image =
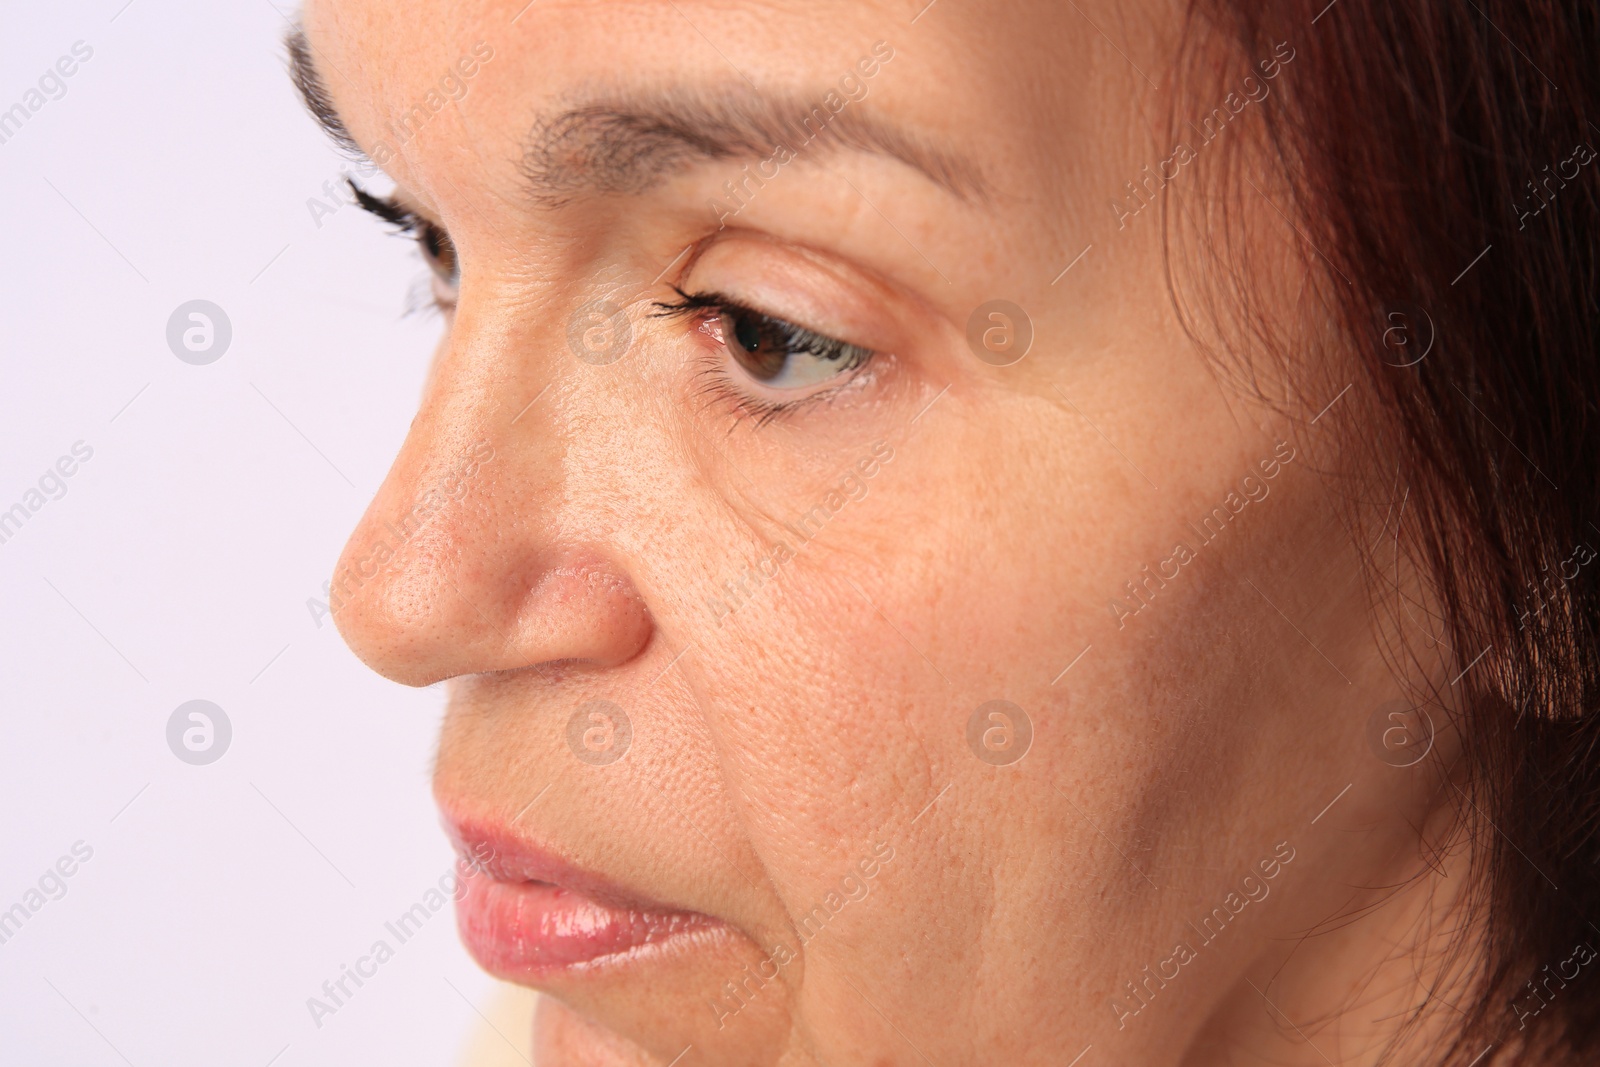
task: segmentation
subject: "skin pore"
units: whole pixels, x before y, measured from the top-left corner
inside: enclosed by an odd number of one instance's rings
[[[453,679],[434,784],[451,820],[497,825],[642,899],[714,919],[688,936],[543,975],[537,1043],[552,1064],[895,1064],[1056,1063],[1170,1065],[1371,1063],[1436,976],[1414,950],[1420,931],[1445,931],[1454,855],[1421,862],[1441,786],[1429,760],[1401,769],[1374,755],[1368,723],[1400,694],[1328,473],[1357,402],[1310,307],[1318,284],[1264,164],[1231,225],[1264,269],[1257,297],[1303,345],[1289,378],[1316,401],[1306,410],[1251,399],[1220,375],[1181,326],[1166,275],[1159,204],[1131,213],[1129,182],[1158,167],[1174,201],[1193,196],[1223,150],[1248,160],[1259,103],[1233,110],[1226,138],[1179,165],[1164,119],[1180,8],[1170,3],[672,1],[311,0],[303,15],[310,60],[348,135],[395,180],[397,202],[449,239],[439,281],[447,328],[411,431],[336,570],[336,620],[347,642],[373,669],[410,686]],[[632,743],[615,763],[575,759],[567,723],[591,699],[625,709]],[[1025,308],[1033,343],[1020,361],[979,358],[968,336],[977,309],[997,299]],[[1001,699],[1025,710],[1032,738],[1024,758],[1003,764],[968,733],[976,708]],[[769,134],[836,93],[831,132],[779,163]],[[783,330],[846,344],[763,362]],[[417,501],[444,484],[448,500],[398,543]],[[476,71],[436,110],[428,96],[471,55]],[[1219,101],[1178,99],[1179,114],[1205,114]]]

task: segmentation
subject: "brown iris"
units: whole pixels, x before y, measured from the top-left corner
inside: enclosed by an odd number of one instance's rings
[[[725,343],[741,366],[758,381],[770,382],[781,374],[794,349],[789,338],[779,335],[766,317],[740,309],[728,309],[721,314],[721,325]]]

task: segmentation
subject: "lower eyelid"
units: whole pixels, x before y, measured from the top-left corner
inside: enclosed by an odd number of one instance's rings
[[[459,293],[456,286],[447,284],[435,275],[431,279],[431,288],[435,303],[443,310],[453,310],[458,302]]]

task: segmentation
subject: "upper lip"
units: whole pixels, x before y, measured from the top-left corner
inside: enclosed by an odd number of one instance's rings
[[[645,912],[684,912],[689,910],[666,904],[579,866],[548,847],[543,847],[524,838],[509,826],[495,820],[445,812],[446,827],[464,866],[502,883],[535,882],[557,886],[613,908]]]

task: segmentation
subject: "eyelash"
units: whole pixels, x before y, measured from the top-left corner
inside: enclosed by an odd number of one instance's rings
[[[814,403],[824,403],[852,382],[877,354],[872,350],[831,337],[759,311],[719,293],[689,293],[674,285],[677,301],[656,301],[654,317],[696,320],[703,325],[724,316],[741,316],[751,320],[789,354],[803,354],[840,364],[841,380],[836,384],[795,400],[782,401],[755,397],[735,387],[722,359],[706,359],[702,374],[705,381],[704,394],[732,408],[738,416],[752,418],[757,428]],[[373,196],[351,180],[349,185],[360,208],[397,228],[394,233],[415,239],[435,276],[452,281],[459,276],[459,266],[449,234],[430,220],[390,198]],[[433,286],[433,305],[447,312],[455,303],[439,297],[438,286]]]
[[[877,354],[872,350],[827,336],[785,320],[764,313],[716,292],[689,293],[673,285],[678,300],[654,302],[654,317],[694,320],[703,325],[726,315],[744,316],[781,341],[784,350],[792,354],[807,354],[819,359],[841,362],[841,380],[836,384],[795,400],[781,401],[753,397],[735,386],[721,359],[707,359],[702,374],[706,381],[705,394],[732,407],[739,416],[752,418],[757,428],[812,404],[826,402],[852,382]]]
[[[434,276],[452,285],[459,276],[459,265],[453,243],[444,229],[421,215],[390,198],[381,198],[368,193],[352,180],[347,179],[357,203],[363,210],[396,227],[395,235],[405,235],[415,239]],[[451,310],[455,301],[447,301],[439,295],[437,286],[433,286],[433,302],[442,310]]]

